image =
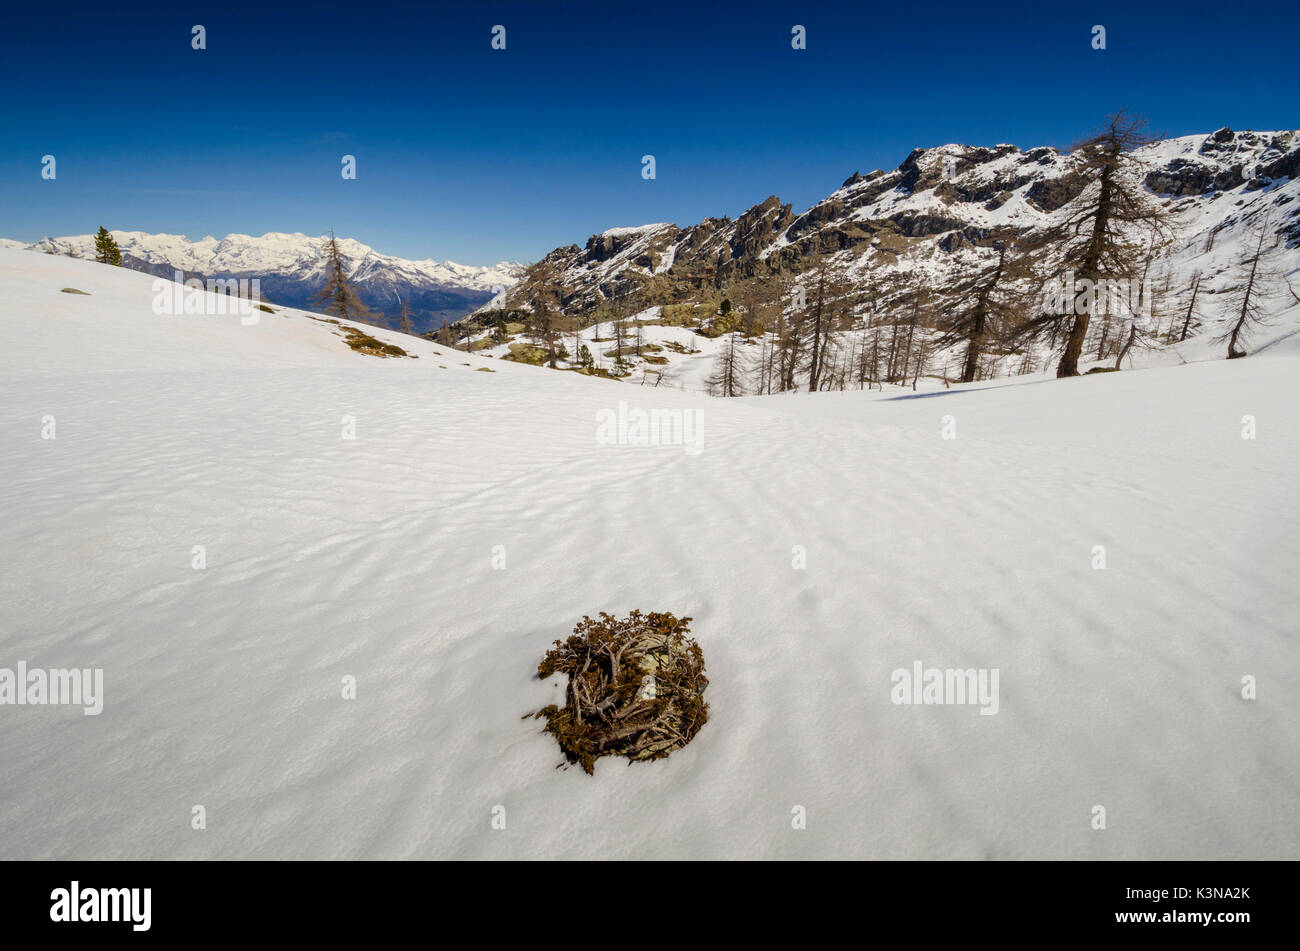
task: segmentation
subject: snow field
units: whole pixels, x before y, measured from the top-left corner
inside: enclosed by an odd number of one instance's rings
[[[733,400],[619,384],[468,355],[376,330],[420,359],[381,360],[351,352],[330,327],[291,311],[243,328],[236,317],[155,317],[147,277],[82,262],[0,249],[0,663],[104,668],[105,709],[94,718],[68,707],[0,707],[0,858],[791,857],[1300,858],[1300,646],[1297,642],[1295,348],[1280,345],[1256,357],[1058,381],[1039,376],[919,393],[839,393]],[[690,746],[658,764],[556,770],[562,754],[527,714],[558,697],[563,686],[534,677],[544,649],[584,615],[635,608],[688,614],[709,666],[711,719]],[[920,660],[928,666],[1000,669],[1000,710],[892,704],[890,673]],[[595,421],[621,399],[635,407],[701,410],[704,450],[599,444]],[[1240,679],[1258,677],[1258,700],[1242,700]],[[1107,830],[1089,827],[1095,804],[1107,807]],[[206,807],[207,829],[190,828],[193,805]],[[40,439],[44,416],[57,418],[57,439]],[[1242,416],[1256,417],[1258,438],[1242,439]],[[341,678],[356,677],[357,699],[342,699]],[[807,809],[807,829],[790,827],[796,805]],[[1093,569],[1094,545],[1106,546],[1106,570]],[[205,546],[206,568],[192,568],[193,546]],[[493,807],[505,807],[506,829],[492,828]],[[956,439],[942,438],[943,416],[953,416]]]

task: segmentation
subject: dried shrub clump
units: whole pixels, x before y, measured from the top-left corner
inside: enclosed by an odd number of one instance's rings
[[[395,345],[384,343],[360,330],[353,327],[344,326],[342,328],[346,335],[344,339],[354,351],[383,358],[392,357],[410,357],[411,355],[401,348]]]
[[[689,743],[707,720],[708,708],[702,697],[708,684],[702,651],[689,634],[690,617],[677,618],[669,613],[643,613],[635,610],[624,620],[602,612],[597,620],[585,616],[565,641],[556,640],[538,667],[539,678],[559,673],[569,676],[564,707],[549,705],[532,716],[548,720],[545,730],[556,738],[569,763],[576,763],[592,775],[596,758],[608,755],[624,756],[631,762],[660,759]]]

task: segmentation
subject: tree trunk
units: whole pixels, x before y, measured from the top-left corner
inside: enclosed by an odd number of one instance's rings
[[[1197,295],[1199,290],[1200,276],[1196,275],[1192,287],[1192,294],[1183,324],[1180,338],[1180,342],[1185,341],[1187,337]]]
[[[1057,378],[1079,375],[1078,364],[1086,338],[1096,294],[1096,282],[1110,216],[1112,212],[1111,185],[1112,166],[1108,166],[1101,172],[1096,214],[1089,245],[1078,273],[1081,278],[1090,280],[1092,289],[1081,314],[1076,314],[1065,349],[1057,371]]]
[[[1125,343],[1119,353],[1115,362],[1114,369],[1119,370],[1124,359],[1127,355],[1135,342],[1137,332],[1135,323],[1130,327],[1130,333]]]
[[[1078,362],[1087,333],[1089,316],[1086,312],[1076,316],[1063,354],[1057,370],[1057,377],[1062,378],[1078,375]]]
[[[1241,311],[1232,332],[1229,342],[1229,350],[1228,359],[1242,358],[1248,354],[1243,350],[1238,350],[1237,345],[1238,338],[1249,317],[1250,312],[1249,307],[1254,286],[1264,239],[1264,234],[1262,229],[1257,249],[1251,262],[1251,269],[1247,283],[1243,293]]]
[[[986,315],[985,308],[980,304],[973,317],[972,328],[966,353],[961,382],[966,383],[975,382],[978,374],[978,366],[981,353],[981,345],[985,330]]]

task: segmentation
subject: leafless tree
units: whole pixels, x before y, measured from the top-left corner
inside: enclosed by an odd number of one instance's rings
[[[1149,257],[1158,253],[1172,237],[1171,218],[1161,203],[1148,192],[1143,182],[1144,166],[1134,151],[1154,139],[1144,131],[1146,121],[1119,111],[1109,117],[1103,130],[1076,146],[1073,152],[1074,172],[1088,183],[1077,202],[1060,223],[1048,231],[1048,239],[1056,243],[1052,257],[1061,272],[1072,272],[1078,282],[1126,281],[1138,271],[1136,265],[1144,243]],[[1096,302],[1094,295],[1080,295],[1075,306],[1061,308],[1063,312],[1039,314],[1021,326],[1024,335],[1039,339],[1049,331],[1054,341],[1059,331],[1066,330],[1065,342],[1057,372],[1058,377],[1076,376]]]
[[[951,317],[935,345],[942,349],[964,341],[965,353],[960,381],[964,383],[974,382],[978,377],[981,358],[991,342],[1000,339],[1013,324],[1020,321],[1028,302],[1018,283],[1032,277],[1033,269],[1030,256],[1016,251],[1009,234],[995,240],[996,258],[958,286],[958,302],[950,310]]]
[[[1246,356],[1247,352],[1243,347],[1252,331],[1268,322],[1269,316],[1264,309],[1266,302],[1277,293],[1279,274],[1264,259],[1266,241],[1271,233],[1269,216],[1266,212],[1256,224],[1244,249],[1231,267],[1236,283],[1227,296],[1227,309],[1231,324],[1215,341],[1228,343],[1228,360]]]
[[[365,305],[361,298],[357,286],[348,276],[336,238],[332,232],[322,245],[322,252],[325,258],[325,280],[322,288],[312,302],[317,305],[323,305],[322,312],[341,319],[372,324],[380,323],[380,318]]]
[[[744,391],[743,380],[745,373],[742,356],[737,347],[737,333],[729,333],[715,358],[712,371],[705,382],[710,394],[725,397],[734,397],[742,395]]]
[[[778,322],[778,337],[776,345],[778,393],[796,389],[796,376],[801,364],[804,347],[805,322],[801,314],[793,314],[788,316],[783,315]]]

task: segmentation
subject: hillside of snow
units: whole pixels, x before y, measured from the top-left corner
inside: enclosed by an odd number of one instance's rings
[[[1195,362],[1057,381],[1041,374],[975,384],[726,400],[539,369],[360,327],[411,356],[379,358],[349,347],[347,326],[281,306],[247,324],[239,316],[157,315],[149,275],[25,250],[0,248],[0,667],[102,668],[104,709],[0,704],[0,858],[342,858],[445,857],[1300,858],[1300,615],[1298,511],[1300,337],[1280,338],[1243,360]],[[708,665],[710,720],[689,746],[654,764],[599,760],[593,777],[571,768],[529,714],[562,695],[563,685],[535,678],[537,661],[585,614],[638,608],[688,614]],[[998,709],[893,703],[892,673],[915,665],[999,671]],[[698,412],[698,444],[637,445],[598,439],[599,419],[631,409]]]

